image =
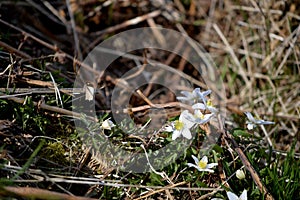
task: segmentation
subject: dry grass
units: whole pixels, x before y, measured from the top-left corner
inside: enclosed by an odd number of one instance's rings
[[[78,66],[91,49],[108,37],[125,30],[141,27],[159,26],[184,32],[204,46],[216,64],[226,89],[226,108],[229,114],[225,121],[226,128],[230,129],[238,127],[245,128],[244,121],[241,117],[245,111],[249,111],[268,120],[276,122],[276,126],[267,126],[260,131],[251,133],[264,138],[256,144],[251,140],[239,141],[242,147],[249,150],[248,158],[252,164],[268,158],[259,159],[254,151],[265,151],[270,143],[278,163],[271,163],[268,169],[259,170],[261,165],[254,166],[263,182],[274,197],[283,198],[268,186],[278,171],[267,173],[272,167],[283,163],[290,151],[296,152],[290,157],[299,163],[300,145],[300,97],[299,75],[300,71],[300,16],[299,3],[286,1],[215,1],[180,0],[144,1],[95,1],[91,0],[81,1],[72,0],[62,1],[42,1],[37,3],[29,0],[16,2],[4,1],[0,2],[0,61],[0,95],[0,128],[1,146],[0,157],[4,164],[0,174],[8,179],[1,182],[0,195],[13,195],[26,197],[31,192],[42,195],[44,199],[52,195],[67,199],[72,197],[45,191],[34,190],[34,188],[42,188],[80,196],[88,196],[102,199],[116,197],[131,199],[169,198],[204,199],[222,191],[219,186],[223,184],[234,190],[242,189],[231,182],[233,172],[230,168],[244,165],[239,160],[229,144],[220,144],[227,156],[220,153],[224,162],[218,175],[188,175],[183,164],[173,165],[161,173],[153,173],[144,176],[137,174],[123,174],[113,169],[102,169],[101,175],[97,176],[99,170],[89,166],[93,161],[88,153],[87,149],[82,148],[70,116],[82,116],[71,111],[71,102],[70,91],[59,89],[72,87]],[[136,52],[135,59],[142,63],[144,59],[143,55],[149,55],[153,59],[174,67],[192,81],[196,87],[204,83],[199,82],[200,77],[184,59],[169,54],[149,50],[149,52]],[[122,67],[112,68],[99,83],[104,93],[98,100],[97,106],[103,111],[110,111],[107,103],[118,76],[137,65],[126,58],[113,64]],[[147,96],[137,94],[131,100],[133,115],[138,122],[143,122],[148,108],[154,106]],[[174,94],[159,95],[157,102],[169,108],[171,103],[175,108],[169,110],[169,117],[178,116]],[[29,186],[33,189],[19,193],[7,186],[11,177],[18,186]],[[29,89],[19,96],[5,93],[3,89],[12,87]],[[42,138],[46,140],[46,147],[40,151],[40,157],[31,158],[37,146],[43,144],[36,142]],[[249,199],[261,197],[249,175],[249,183],[244,184],[253,191]],[[55,88],[55,92],[51,90],[43,90],[44,94],[36,93],[30,89],[35,87]],[[141,89],[144,93],[149,94],[159,88],[152,85]],[[155,38],[164,43],[164,36],[154,31]],[[73,185],[84,181],[101,186]],[[129,138],[130,143],[141,142],[140,138]],[[107,185],[98,182],[98,178],[108,180]],[[16,178],[16,175],[26,169],[26,173]],[[192,149],[187,154],[200,151]],[[48,172],[35,171],[32,167]],[[37,182],[25,183],[33,179]],[[47,97],[44,102],[41,94]],[[153,148],[159,148],[152,142]],[[48,182],[43,182],[43,178],[47,178]],[[61,167],[64,169],[59,177]]]

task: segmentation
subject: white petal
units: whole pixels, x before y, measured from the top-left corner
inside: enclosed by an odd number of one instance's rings
[[[192,135],[189,129],[187,128],[186,128],[182,130],[182,134],[185,138],[190,139],[192,138]]]
[[[115,127],[116,126],[112,121],[108,119],[108,121],[111,127]]]
[[[205,171],[209,172],[214,173],[214,170],[208,169],[201,169],[201,171]]]
[[[174,140],[178,138],[181,134],[181,132],[177,130],[175,130],[172,135],[172,140]]]
[[[205,114],[203,119],[197,118],[195,118],[195,121],[196,123],[202,125],[200,124],[204,124],[207,123],[214,114],[212,113],[210,114]]]
[[[209,90],[208,90],[201,93],[203,94],[201,95],[206,96],[208,95],[213,91]]]
[[[247,190],[244,190],[241,195],[240,198],[242,200],[247,200]]]
[[[206,98],[205,97],[211,93],[211,90],[209,90],[202,92],[200,91],[200,87],[199,90],[196,91],[198,97],[202,100],[205,105],[206,105]]]
[[[193,91],[194,94],[201,93],[201,92],[200,88],[195,88]]]
[[[203,115],[201,111],[197,109],[197,110],[194,111],[194,117],[197,118],[201,118]]]
[[[203,118],[204,123],[208,122],[210,119],[214,114],[212,113],[210,114],[205,114],[204,116],[204,120]]]
[[[179,118],[179,120],[183,122],[186,128],[190,128],[194,126],[196,124],[192,121],[194,121],[194,119],[193,115],[186,110],[184,110],[181,114]]]
[[[247,117],[250,121],[255,123],[256,121],[250,112],[243,112],[245,113]]]
[[[262,125],[276,124],[274,122],[262,120],[257,120],[257,124]]]
[[[239,197],[235,194],[229,191],[228,190],[227,195],[228,199],[231,200],[239,200]]]
[[[190,114],[188,110],[184,110],[184,112],[183,110],[179,117],[179,121],[184,121],[182,120],[186,119],[186,117]]]
[[[194,97],[193,93],[188,91],[182,91],[181,94],[183,94],[187,99],[188,100],[192,100]]]
[[[207,106],[208,110],[212,113],[217,113],[218,111],[218,109],[212,106]]]
[[[201,95],[201,91],[200,88],[195,88],[192,93],[193,93],[194,97],[197,98],[201,98],[200,95]]]
[[[190,163],[188,163],[186,164],[190,167],[198,168],[198,166],[194,164]]]
[[[205,105],[202,103],[197,103],[192,106],[192,107],[194,110],[197,109],[205,110]]]
[[[186,97],[176,97],[177,100],[182,101],[189,101],[190,99]]]
[[[183,110],[185,111],[182,111],[179,117],[179,121],[183,121],[184,115],[187,115],[185,114],[189,112],[187,110]]]
[[[111,130],[111,128],[115,126],[113,122],[111,120],[107,119],[108,120],[103,121],[101,127],[102,125],[102,128],[107,130]]]
[[[205,156],[200,160],[203,162],[208,163],[208,159],[207,156]]]
[[[192,157],[194,161],[196,164],[197,166],[199,162],[199,161],[197,157],[193,155],[192,156]]]
[[[173,132],[174,131],[174,127],[171,125],[167,126],[164,128],[164,131],[169,132]]]
[[[250,130],[251,130],[256,126],[254,124],[250,123],[247,125],[247,129]]]
[[[206,168],[209,169],[210,169],[218,165],[218,163],[209,163],[211,164],[207,164]]]

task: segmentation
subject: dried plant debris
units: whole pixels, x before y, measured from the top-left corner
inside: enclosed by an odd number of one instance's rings
[[[251,1],[143,0],[93,0],[39,1],[28,0],[24,1],[0,1],[0,120],[0,198],[31,199],[229,199],[299,199],[300,119],[299,100],[300,48],[300,3],[292,1]]]

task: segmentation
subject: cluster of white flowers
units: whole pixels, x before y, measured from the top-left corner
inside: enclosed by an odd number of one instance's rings
[[[213,106],[211,99],[208,98],[212,91],[208,90],[203,92],[201,92],[200,88],[196,88],[191,92],[186,91],[182,91],[183,97],[177,97],[178,101],[179,100],[190,105],[193,110],[192,113],[187,110],[182,111],[180,115],[178,120],[173,121],[170,125],[166,126],[165,131],[172,132],[172,140],[176,140],[177,138],[181,136],[187,139],[192,139],[191,129],[198,125],[202,125],[207,123],[218,113],[218,109]],[[202,172],[214,172],[213,168],[219,164],[217,163],[208,163],[208,157],[204,156],[200,161],[196,156],[192,155],[194,163],[187,163],[188,167],[193,167]],[[244,112],[248,119],[246,123],[249,130],[251,130],[259,125],[275,124],[272,122],[254,118],[250,112]],[[229,200],[247,200],[247,190],[244,190],[240,196],[239,196],[229,191],[226,193]],[[115,125],[110,119],[106,119],[101,125],[102,129],[111,130]],[[236,177],[241,180],[245,178],[245,174],[243,170],[236,170]],[[214,200],[218,200],[220,198],[213,198]]]
[[[213,105],[211,99],[207,98],[210,93],[211,95],[211,90],[206,90],[208,91],[201,92],[200,88],[195,88],[192,92],[184,91],[180,92],[185,96],[179,97],[176,98],[181,101],[190,105],[193,109],[193,113],[191,113],[187,110],[184,110],[179,117],[179,119],[173,122],[164,129],[168,132],[173,132],[172,136],[172,140],[174,140],[181,136],[182,136],[188,139],[192,139],[192,135],[190,129],[195,126],[205,124],[209,122],[210,120],[218,111]],[[208,159],[205,155],[200,161],[196,156],[192,155],[193,161],[194,159],[195,164],[189,162],[187,166],[196,168],[198,171],[211,172],[215,172],[211,169],[219,164],[213,163],[208,164]]]
[[[181,136],[186,137],[184,138],[191,139],[192,135],[190,129],[196,125],[199,125],[207,123],[217,112],[218,111],[213,105],[211,100],[206,98],[211,92],[211,90],[206,90],[208,91],[201,92],[200,88],[195,88],[192,92],[184,91],[180,92],[185,96],[179,97],[177,97],[177,99],[183,102],[187,103],[191,105],[193,110],[194,110],[193,114],[186,110],[183,111],[180,116],[179,119],[171,123],[171,125],[167,126],[165,130],[165,131],[169,132],[173,132],[172,139],[174,140]],[[208,111],[209,113],[206,112]],[[206,114],[203,113],[208,113]]]
[[[186,91],[181,91],[182,97],[177,97],[178,100],[188,104],[192,106],[193,112],[192,114],[187,110],[185,110],[180,114],[179,119],[173,122],[164,129],[168,132],[173,132],[172,136],[172,140],[176,140],[178,137],[183,136],[184,138],[191,139],[192,137],[191,128],[197,125],[207,124],[211,119],[218,112],[217,108],[213,106],[211,99],[208,98],[212,91],[208,90],[201,92],[201,88],[195,88],[192,92]],[[187,166],[196,168],[198,171],[215,172],[211,169],[219,164],[216,163],[208,164],[208,159],[206,155],[199,161],[197,157],[192,155],[193,161],[194,159],[195,164],[189,162]],[[247,121],[247,127],[249,130],[253,129],[256,125],[273,124],[275,122],[266,121],[254,118],[250,112],[244,112],[249,121]],[[245,178],[243,171],[237,171],[237,178],[241,179]]]

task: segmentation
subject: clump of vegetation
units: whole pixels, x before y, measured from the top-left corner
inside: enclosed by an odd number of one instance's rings
[[[0,3],[0,161],[0,197],[22,199],[71,199],[126,199],[299,199],[300,192],[299,92],[299,51],[300,15],[297,2],[199,1],[192,0],[156,1],[47,1],[37,2],[5,1]],[[150,37],[121,38],[123,32],[143,27],[153,27]],[[142,45],[149,44],[170,45],[173,49],[141,48],[133,50],[131,45]],[[188,42],[178,37],[173,38],[158,27],[165,28],[189,37]],[[112,42],[112,48],[102,48],[103,41],[109,42],[116,36],[120,36]],[[113,54],[117,58],[104,67],[104,59],[110,59]],[[93,56],[94,47],[99,54]],[[86,77],[93,78],[86,82]],[[92,59],[103,61],[98,63]]]

